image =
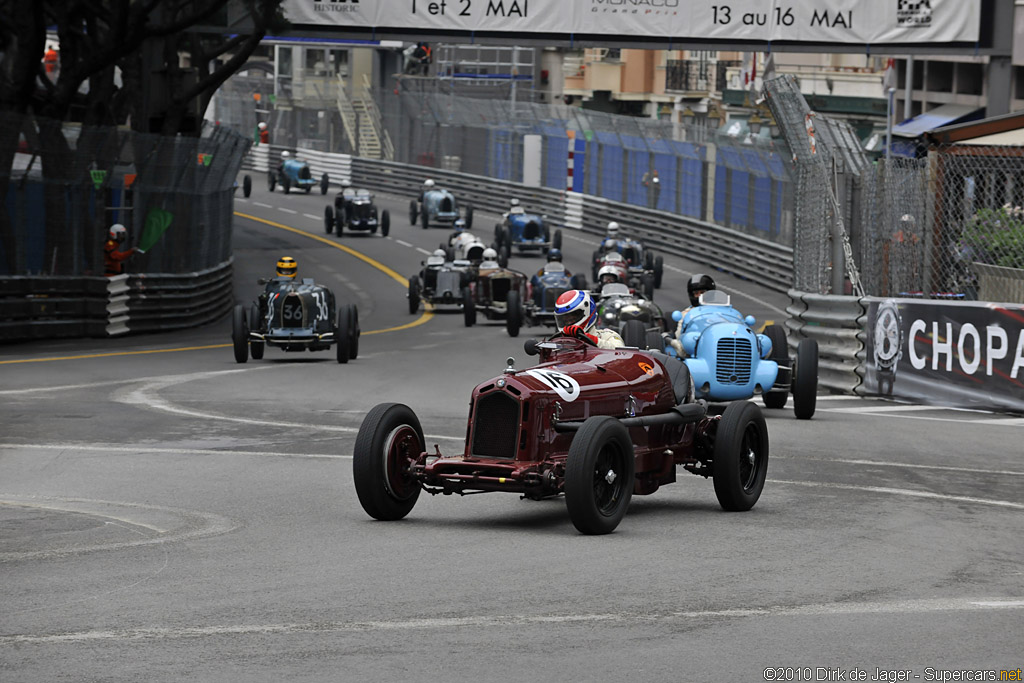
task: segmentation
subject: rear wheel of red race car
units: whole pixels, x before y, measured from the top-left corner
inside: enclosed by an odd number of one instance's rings
[[[727,511],[745,511],[751,509],[758,500],[764,485],[768,466],[769,450],[768,434],[762,412],[756,404],[746,401],[732,403],[726,408],[717,427],[714,446],[713,477],[715,492],[721,507]]]
[[[365,418],[359,430],[355,444],[353,460],[353,475],[357,496],[364,510],[373,518],[384,521],[403,519],[413,509],[421,490],[419,482],[409,474],[410,467],[424,450],[424,439],[421,426],[414,412],[406,405],[394,403],[376,405]]]
[[[571,521],[580,533],[591,535],[611,533],[621,521],[628,507],[634,489],[635,465],[632,443],[627,430],[616,418],[608,416],[595,416],[586,420],[572,441],[566,462],[565,489],[566,502]]]

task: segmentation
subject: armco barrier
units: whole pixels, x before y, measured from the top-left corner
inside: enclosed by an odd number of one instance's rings
[[[819,386],[844,393],[853,393],[862,381],[865,343],[865,328],[866,306],[864,301],[858,297],[825,295],[789,290],[791,303],[786,309],[790,317],[786,322],[791,354],[800,340],[805,338],[817,340],[819,349]]]
[[[215,321],[229,312],[233,303],[232,259],[202,272],[179,274],[137,274],[109,277],[0,277],[0,342],[8,342],[61,337],[100,337],[192,327]]]
[[[356,186],[411,199],[419,194],[423,180],[429,178],[454,192],[459,200],[492,213],[505,213],[510,198],[515,197],[529,210],[548,215],[557,225],[602,236],[609,221],[617,221],[629,234],[638,236],[657,251],[682,257],[751,280],[780,292],[788,291],[793,281],[793,252],[791,248],[713,224],[674,214],[606,200],[599,197],[540,187],[528,187],[517,183],[422,166],[368,159],[299,148],[294,154],[308,162],[314,178],[327,171],[332,186],[349,179]],[[261,145],[252,150],[243,167],[253,173],[264,173],[270,164],[276,164],[284,147]],[[474,231],[487,241],[491,233],[490,227],[474,221]]]

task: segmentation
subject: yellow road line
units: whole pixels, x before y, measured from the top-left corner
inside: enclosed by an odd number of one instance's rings
[[[397,281],[404,287],[408,285],[408,281],[391,268],[349,247],[308,232],[258,217],[234,211],[234,215],[298,234],[316,240],[345,252],[363,261],[386,274]],[[138,351],[127,351],[44,358],[0,360],[0,365],[9,364],[72,360],[135,355],[215,349],[231,347],[230,343],[212,345]],[[404,330],[419,326],[429,321],[434,315],[431,307],[425,304],[425,309],[419,318],[407,324],[383,329],[361,332],[361,336],[379,334]]]

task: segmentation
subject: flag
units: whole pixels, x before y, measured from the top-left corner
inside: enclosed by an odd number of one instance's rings
[[[769,80],[776,77],[774,58],[774,54],[769,52],[763,67],[762,74],[762,83],[765,83]]]
[[[148,213],[146,218],[142,236],[137,248],[147,251],[159,240],[169,227],[173,219],[173,214],[165,210],[157,208],[153,208]]]
[[[896,71],[894,58],[889,58],[883,76],[882,80],[883,94],[887,96],[890,88],[896,88]]]

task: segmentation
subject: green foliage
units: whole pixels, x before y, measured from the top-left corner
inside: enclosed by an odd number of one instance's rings
[[[965,224],[962,232],[960,246],[963,251],[969,250],[972,259],[983,263],[1014,268],[1024,268],[1024,208],[1008,204],[996,209],[987,208],[978,210]]]

